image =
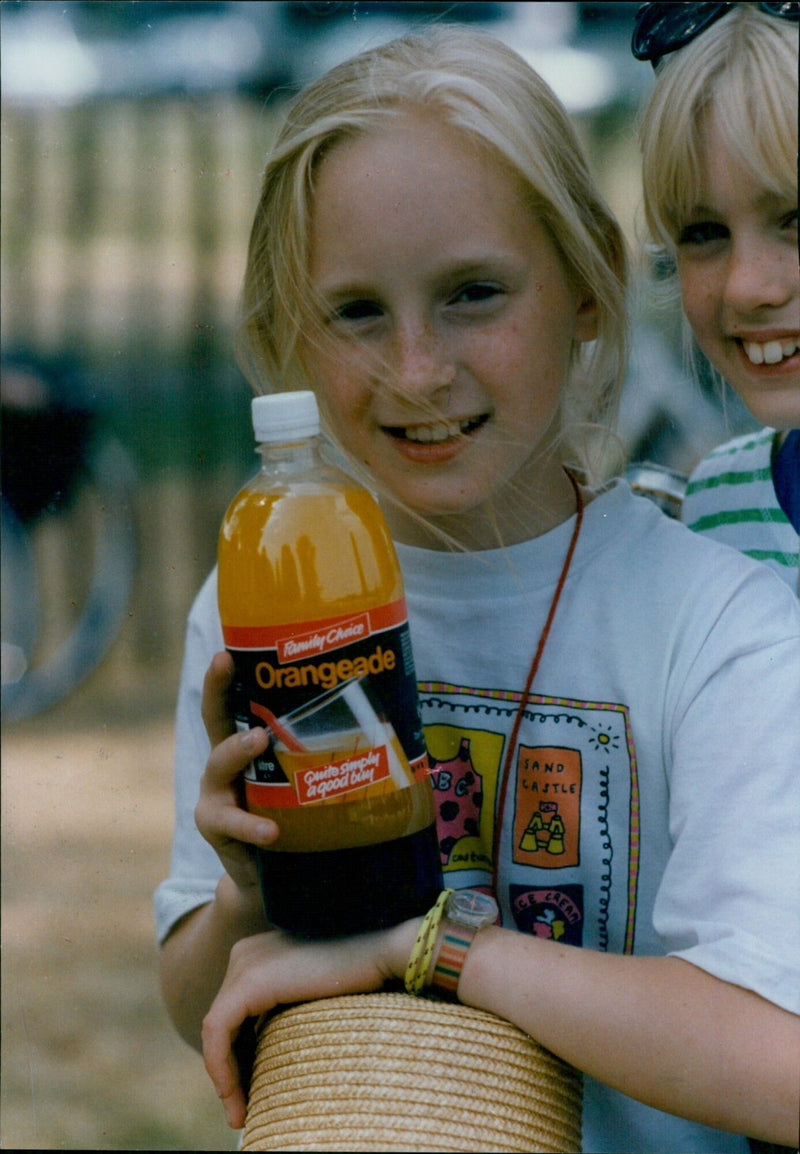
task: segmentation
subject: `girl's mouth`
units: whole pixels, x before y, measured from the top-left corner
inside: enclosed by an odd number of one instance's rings
[[[793,337],[760,342],[750,341],[743,339],[739,341],[746,357],[752,365],[776,365],[794,355],[800,348],[800,338]]]
[[[482,415],[457,421],[453,420],[448,421],[442,420],[427,424],[420,424],[405,426],[383,426],[383,430],[395,439],[422,445],[439,445],[456,440],[473,432],[488,420],[489,414]]]

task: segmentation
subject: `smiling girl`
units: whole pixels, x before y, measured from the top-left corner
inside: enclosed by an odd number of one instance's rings
[[[656,84],[641,125],[646,213],[651,235],[675,257],[685,315],[699,348],[765,429],[722,445],[698,465],[689,482],[682,516],[688,525],[765,562],[798,593],[798,533],[800,529],[800,267],[797,224],[798,30],[800,3],[765,4],[644,4],[638,12],[634,46],[640,56],[658,62]]]
[[[625,367],[625,256],[620,231],[595,190],[569,120],[545,84],[513,51],[473,32],[444,28],[377,48],[338,67],[298,97],[266,168],[246,269],[242,350],[257,389],[313,387],[338,448],[379,493],[403,569],[447,885],[494,895],[500,922],[480,928],[445,980],[433,959],[425,981],[513,1022],[584,1073],[585,1150],[747,1151],[746,1134],[789,1143],[795,1129],[798,1032],[797,845],[791,798],[798,799],[798,694],[785,675],[800,662],[800,608],[764,567],[687,531],[620,483],[603,486],[593,468],[609,432]],[[246,1020],[281,1004],[373,989],[403,979],[422,920],[336,941],[300,942],[265,925],[252,848],[273,843],[277,826],[238,807],[240,773],[268,741],[263,729],[236,734],[226,705],[232,665],[223,649],[213,573],[192,609],[178,711],[176,750],[177,819],[171,873],[156,896],[164,995],[179,1032],[199,1048],[233,1127],[244,1124],[245,1097],[234,1045]]]

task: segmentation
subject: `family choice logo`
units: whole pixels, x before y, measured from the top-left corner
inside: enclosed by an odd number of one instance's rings
[[[314,630],[287,638],[279,639],[276,646],[279,663],[291,662],[303,657],[317,656],[353,642],[362,640],[370,635],[370,624],[368,614],[364,613],[342,622],[337,623],[324,630]]]

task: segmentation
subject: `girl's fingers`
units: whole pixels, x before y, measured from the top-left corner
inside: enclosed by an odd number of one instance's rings
[[[246,1097],[235,1053],[235,1043],[244,1022],[265,1010],[273,1008],[274,1003],[260,987],[259,974],[240,968],[234,956],[238,950],[234,947],[228,976],[204,1020],[202,1027],[203,1059],[208,1074],[222,1103],[228,1124],[235,1129],[244,1126],[246,1113]]]
[[[213,845],[219,846],[224,842],[232,842],[267,847],[278,837],[279,827],[274,821],[248,813],[234,803],[220,805],[218,802],[203,794],[195,810],[195,819],[199,832]]]
[[[207,1034],[205,1022],[203,1028],[203,1051],[205,1066],[223,1106],[228,1125],[236,1129],[242,1129],[246,1120],[246,1099],[233,1049],[234,1036],[227,1035],[225,1042],[220,1042],[213,1033]]]
[[[225,650],[215,654],[204,678],[201,711],[203,720],[212,748],[216,746],[234,731],[234,726],[230,711],[228,697],[234,670],[232,658]]]
[[[246,1096],[235,1051],[240,1032],[248,1020],[255,1020],[276,1006],[352,992],[378,990],[393,971],[387,960],[392,939],[387,931],[329,942],[299,942],[279,932],[272,931],[242,939],[233,946],[225,979],[203,1022],[202,1033],[204,1062],[208,1073],[223,1104],[228,1124],[240,1129],[246,1121]],[[420,926],[419,919],[407,923],[400,952],[406,949]]]
[[[232,732],[213,747],[208,760],[204,777],[204,785],[213,789],[228,788],[246,768],[250,761],[265,750],[268,742],[268,734],[264,728],[256,727],[240,733]]]
[[[258,728],[242,733],[233,733],[212,750],[201,783],[200,795],[195,811],[195,820],[201,834],[219,849],[225,842],[237,842],[263,846],[271,844],[278,835],[278,825],[269,819],[250,814],[242,808],[237,786],[237,780],[251,759],[266,748],[268,736],[264,729]]]
[[[269,845],[279,833],[276,822],[251,814],[241,807],[235,783],[251,759],[266,749],[267,735],[264,729],[255,729],[241,733],[234,733],[212,750],[201,785],[200,797],[195,812],[195,819],[201,834],[213,842],[225,839],[259,845]]]
[[[236,1089],[229,1097],[221,1099],[228,1125],[234,1129],[242,1129],[246,1122],[246,1100],[244,1091],[240,1085]]]

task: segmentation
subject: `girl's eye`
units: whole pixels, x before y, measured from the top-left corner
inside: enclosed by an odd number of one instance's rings
[[[491,282],[473,282],[459,288],[450,299],[450,304],[465,304],[480,303],[491,299],[500,294],[502,290],[498,285]]]
[[[698,221],[684,226],[679,232],[678,245],[700,245],[710,243],[714,241],[727,239],[729,233],[726,226],[717,222],[709,221]]]
[[[372,301],[366,300],[353,300],[337,307],[332,314],[333,319],[352,322],[371,320],[383,314],[379,305]]]
[[[782,221],[782,226],[791,230],[798,230],[798,211],[795,206]]]

